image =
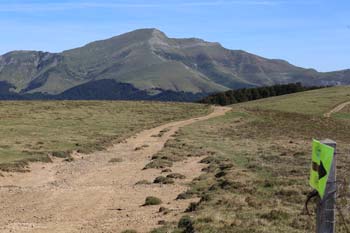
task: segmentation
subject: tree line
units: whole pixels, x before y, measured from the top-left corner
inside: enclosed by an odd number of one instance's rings
[[[220,105],[224,106],[227,105],[249,101],[276,96],[284,95],[311,90],[319,89],[324,87],[315,86],[307,87],[303,86],[302,84],[298,82],[299,83],[284,84],[262,87],[250,88],[246,88],[234,90],[231,90],[224,92],[213,94],[206,97],[199,101],[200,103]]]

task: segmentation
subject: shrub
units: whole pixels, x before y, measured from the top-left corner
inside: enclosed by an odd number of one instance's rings
[[[183,233],[194,233],[195,231],[194,232],[193,222],[191,218],[189,218],[191,217],[186,215],[184,216],[179,220],[178,227],[184,229]]]
[[[170,167],[174,164],[170,161],[161,159],[158,159],[154,160],[147,164],[144,169],[151,169],[149,168],[162,169],[168,167]]]
[[[216,178],[220,178],[226,175],[227,173],[223,171],[221,171],[216,174],[215,175]]]
[[[193,197],[193,193],[187,191],[182,193],[181,193],[177,196],[176,200],[184,200],[189,199]]]
[[[209,156],[205,158],[200,161],[200,163],[207,164],[209,164],[216,161],[216,160],[213,156]]]
[[[168,168],[164,169],[160,172],[164,173],[168,173],[172,172],[172,170]]]
[[[154,183],[165,184],[173,184],[175,183],[173,179],[168,177],[160,176],[156,178],[155,177]]]
[[[178,179],[184,179],[187,177],[179,173],[172,173],[166,176],[167,178]]]
[[[162,202],[159,198],[151,196],[150,196],[146,198],[144,206],[155,205],[160,205]]]

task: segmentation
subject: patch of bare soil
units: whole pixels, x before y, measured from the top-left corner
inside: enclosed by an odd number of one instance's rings
[[[224,115],[231,108],[215,107],[214,111],[209,115],[192,119],[171,123],[141,132],[135,136],[104,151],[86,155],[73,153],[74,162],[65,162],[59,159],[50,164],[37,163],[31,164],[31,173],[8,173],[0,178],[0,232],[60,232],[64,233],[73,232],[120,232],[126,229],[134,229],[140,232],[147,232],[153,228],[158,226],[158,222],[163,220],[167,221],[176,220],[193,200],[175,200],[178,194],[186,190],[186,184],[199,175],[203,166],[197,162],[202,158],[190,158],[185,161],[175,163],[171,170],[174,172],[183,174],[187,178],[175,180],[175,184],[147,184],[135,185],[138,181],[145,180],[152,181],[161,174],[161,170],[151,169],[143,170],[144,166],[148,163],[153,155],[162,149],[164,145],[178,129],[197,121]],[[142,206],[147,196],[154,196],[160,198],[164,204],[157,206]],[[161,206],[171,209],[170,213],[166,215],[158,211]],[[121,158],[120,162],[112,163],[108,161]],[[161,133],[161,138],[153,136]]]

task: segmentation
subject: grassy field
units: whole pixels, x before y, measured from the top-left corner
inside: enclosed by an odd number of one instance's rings
[[[350,158],[348,154],[350,137],[350,120],[335,118],[323,118],[323,113],[331,109],[339,103],[350,100],[347,96],[350,91],[349,87],[337,87],[258,101],[233,106],[233,110],[225,116],[194,124],[180,130],[175,139],[168,142],[157,158],[154,162],[163,163],[184,159],[189,156],[204,156],[203,163],[207,164],[203,174],[191,183],[187,192],[181,194],[178,198],[200,197],[200,202],[192,203],[183,217],[177,223],[167,223],[153,233],[180,232],[222,233],[235,232],[247,233],[288,232],[298,233],[315,231],[315,216],[308,216],[303,209],[306,196],[312,189],[308,185],[311,157],[311,138],[323,139],[330,138],[338,142],[338,181],[350,178]],[[338,204],[343,210],[348,226],[350,222],[349,189],[339,193]],[[346,232],[342,218],[338,214],[337,219],[337,232]],[[349,107],[343,111],[349,112]]]
[[[274,110],[286,112],[298,113],[302,113],[312,115],[322,115],[343,102],[350,101],[350,86],[342,86],[340,87],[335,87],[316,90],[275,97],[244,103],[239,105],[246,107],[267,110]]]
[[[333,114],[334,117],[341,119],[345,119],[350,120],[350,107],[349,105],[347,106],[337,113]]]
[[[38,101],[28,102],[13,101],[9,102],[0,102],[0,169],[5,170],[24,170],[28,161],[49,161],[48,154],[52,153],[57,156],[66,157],[71,150],[76,150],[86,153],[102,149],[113,141],[114,142],[120,141],[144,129],[153,127],[164,123],[206,114],[210,111],[207,106],[194,104],[139,102],[93,101],[57,101],[53,102],[47,101]]]

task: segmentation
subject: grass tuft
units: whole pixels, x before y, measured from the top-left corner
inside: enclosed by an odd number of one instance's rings
[[[154,160],[147,164],[144,168],[145,169],[162,169],[167,167],[171,167],[173,166],[173,162],[172,162],[168,160],[161,159],[157,159],[155,160]]]
[[[169,177],[160,176],[156,178],[155,177],[154,183],[159,184],[173,184],[175,183],[174,179],[173,179]]]
[[[108,161],[110,163],[118,163],[123,162],[123,159],[121,158],[113,158]]]
[[[140,180],[142,181],[138,181],[138,182],[134,184],[137,185],[149,185],[153,183],[147,180]]]
[[[160,200],[159,198],[152,196],[150,196],[145,199],[145,203],[144,206],[147,206],[158,205],[162,204],[161,198]]]
[[[169,173],[166,177],[168,178],[175,179],[185,179],[186,177],[186,176],[179,173],[172,173],[170,175]]]

